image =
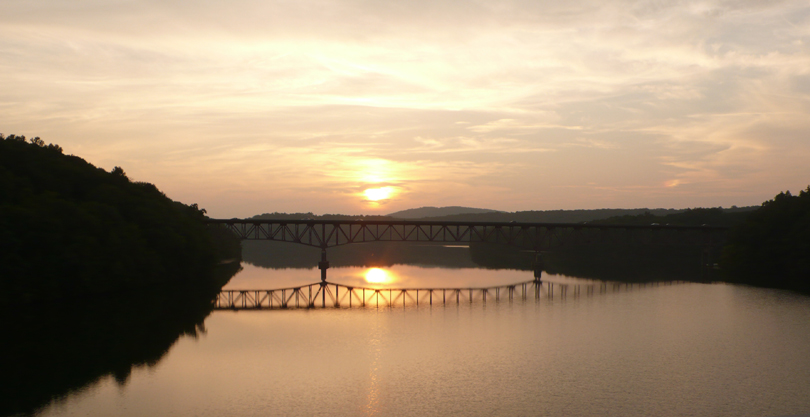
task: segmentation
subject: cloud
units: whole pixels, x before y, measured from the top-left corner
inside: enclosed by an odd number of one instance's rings
[[[389,161],[390,183],[409,187],[392,209],[446,202],[456,205],[480,195],[485,202],[497,196],[504,209],[556,208],[619,203],[608,192],[614,190],[632,207],[647,202],[677,206],[754,203],[810,175],[800,158],[809,154],[807,114],[810,110],[810,7],[803,0],[666,2],[648,0],[543,2],[523,0],[491,2],[419,1],[236,1],[228,4],[207,0],[190,4],[179,1],[5,1],[0,4],[0,126],[7,133],[38,135],[105,167],[124,166],[131,176],[161,184],[169,194],[193,199],[222,212],[275,204],[297,211],[361,210],[340,191],[356,186],[364,161]],[[594,181],[603,193],[590,201],[566,190]],[[674,193],[645,195],[644,188]],[[678,187],[661,187],[667,181],[677,181]]]

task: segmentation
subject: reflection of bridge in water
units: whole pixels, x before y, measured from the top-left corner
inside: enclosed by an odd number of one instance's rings
[[[226,310],[263,309],[320,308],[387,307],[422,306],[483,303],[491,302],[565,299],[569,297],[579,297],[630,291],[641,288],[671,285],[681,282],[671,281],[643,283],[600,282],[580,284],[567,284],[533,280],[514,284],[486,287],[454,288],[378,288],[350,286],[324,281],[296,287],[267,290],[223,290],[218,294],[215,304],[215,309]]]

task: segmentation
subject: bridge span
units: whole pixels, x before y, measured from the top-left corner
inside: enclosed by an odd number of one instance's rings
[[[253,290],[222,290],[217,297],[213,308],[221,310],[290,309],[299,308],[410,307],[441,305],[480,304],[517,301],[566,299],[568,297],[582,297],[631,291],[643,288],[680,284],[673,281],[642,283],[599,282],[576,284],[546,282],[535,280],[505,285],[484,287],[448,288],[376,288],[344,285],[325,281],[289,288]]]
[[[602,244],[683,245],[703,247],[702,265],[709,265],[709,248],[723,243],[728,228],[715,226],[633,225],[582,223],[475,222],[406,220],[381,220],[365,219],[361,220],[285,219],[207,219],[205,223],[225,226],[242,240],[265,240],[287,242],[322,248],[321,260],[318,264],[322,281],[326,283],[326,272],[329,267],[326,252],[326,248],[349,244],[385,241],[453,243],[487,243],[504,244],[536,251],[534,266],[535,275],[538,279],[542,271],[542,261],[540,253],[558,248]]]
[[[235,233],[240,239],[281,241],[317,247],[322,249],[347,244],[386,241],[420,242],[463,243],[483,242],[507,244],[542,251],[561,246],[609,241],[625,243],[631,241],[647,244],[652,243],[702,245],[711,245],[722,239],[728,228],[715,226],[636,225],[573,223],[476,222],[400,220],[311,220],[237,219],[207,219],[206,223],[223,225]]]

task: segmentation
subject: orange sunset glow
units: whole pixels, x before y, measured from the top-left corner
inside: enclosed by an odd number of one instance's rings
[[[4,330],[0,417],[120,416],[432,416],[810,417],[810,372],[810,0],[0,0],[0,328]]]
[[[394,187],[381,187],[379,188],[372,188],[366,189],[363,193],[366,198],[371,201],[378,201],[387,199],[391,198],[395,191]]]
[[[97,8],[87,1],[63,2],[0,1],[0,86],[0,132],[39,137],[108,171],[120,165],[132,180],[153,183],[173,199],[202,206],[215,218],[246,217],[266,212],[382,214],[424,206],[467,206],[509,211],[566,209],[756,205],[783,189],[804,189],[810,176],[810,95],[810,56],[806,1],[659,3],[610,2],[508,3],[405,2],[393,7],[353,1],[239,2],[238,6],[214,2],[169,5],[162,1],[116,2]]]

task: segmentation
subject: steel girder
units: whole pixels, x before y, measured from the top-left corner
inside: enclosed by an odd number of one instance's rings
[[[538,250],[546,250],[556,247],[605,243],[623,244],[627,243],[712,246],[723,242],[727,228],[707,226],[696,227],[684,226],[653,225],[647,226],[552,223],[402,221],[316,220],[243,220],[237,219],[225,220],[209,219],[206,223],[223,225],[243,240],[269,240],[295,243],[322,248],[358,243],[388,241],[454,243],[472,243],[476,242],[499,243]]]

